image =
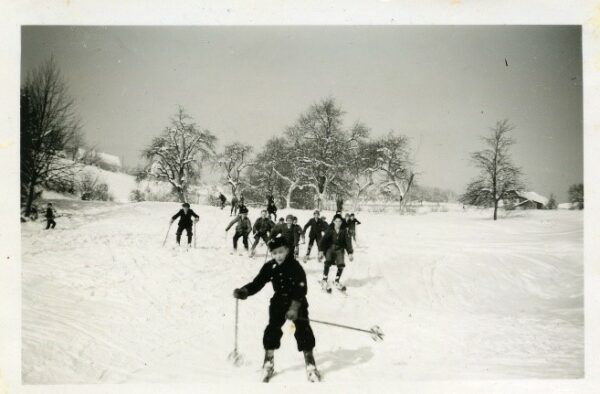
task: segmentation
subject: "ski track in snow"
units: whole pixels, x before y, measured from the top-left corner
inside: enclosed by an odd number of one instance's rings
[[[378,324],[385,334],[384,342],[373,342],[368,335],[312,323],[317,341],[315,357],[325,381],[360,381],[365,379],[544,378],[578,378],[583,377],[583,217],[580,211],[539,211],[510,216],[493,223],[483,211],[460,213],[435,213],[417,216],[396,216],[361,213],[354,263],[348,261],[344,275],[348,296],[336,291],[326,295],[318,286],[323,264],[317,263],[315,249],[305,268],[308,278],[311,317],[366,328]],[[233,349],[233,326],[235,306],[231,290],[252,280],[265,260],[265,246],[260,246],[255,257],[230,255],[232,230],[225,239],[224,229],[230,219],[226,210],[202,206],[194,207],[202,217],[197,229],[197,248],[188,251],[173,249],[175,226],[171,227],[167,247],[161,247],[170,217],[179,207],[174,203],[148,203],[126,204],[56,200],[55,205],[62,214],[55,231],[43,231],[41,223],[25,223],[22,227],[23,255],[22,277],[23,381],[28,384],[77,383],[185,382],[219,381],[233,377],[238,381],[259,381],[263,355],[262,338],[272,289],[268,284],[259,294],[240,303],[239,350],[245,358],[241,367],[233,367],[226,358]],[[285,324],[281,350],[276,352],[274,382],[305,382],[303,357],[296,350],[292,323]],[[312,212],[293,210],[303,225]],[[254,221],[260,211],[252,209],[249,216]]]

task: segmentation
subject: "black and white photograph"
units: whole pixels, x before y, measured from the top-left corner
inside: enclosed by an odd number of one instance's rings
[[[586,276],[594,271],[584,267],[584,215],[595,207],[584,191],[584,57],[582,24],[287,24],[283,25],[213,24],[91,24],[38,22],[19,26],[19,94],[12,97],[18,109],[16,139],[20,218],[12,233],[21,254],[2,258],[19,267],[18,369],[23,387],[79,387],[116,384],[126,393],[128,385],[221,384],[249,385],[259,391],[274,386],[300,393],[327,384],[350,384],[356,389],[370,382],[440,382],[473,381],[579,381],[590,377],[585,353],[598,351],[587,347]],[[16,194],[7,210],[17,213]],[[599,238],[585,229],[586,243]]]

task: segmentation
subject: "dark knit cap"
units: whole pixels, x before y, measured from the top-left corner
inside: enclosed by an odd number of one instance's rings
[[[269,242],[269,249],[272,251],[280,247],[284,246],[288,247],[288,243],[286,237],[281,234],[279,234]]]

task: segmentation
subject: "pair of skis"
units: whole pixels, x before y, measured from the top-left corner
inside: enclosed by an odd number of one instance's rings
[[[194,221],[193,230],[193,244],[194,250],[196,247],[196,227],[197,221]],[[170,222],[168,229],[163,242],[162,247],[164,247],[168,238],[169,233],[172,226],[173,222]]]
[[[274,365],[272,362],[268,362],[263,365],[262,376],[262,383],[268,383],[276,373],[274,369]],[[312,383],[316,383],[321,381],[321,377],[315,365],[308,365],[306,368],[307,380]]]
[[[374,325],[369,330],[340,324],[313,319],[309,319],[310,322],[361,332],[368,333],[374,341],[383,341],[384,334],[378,325]],[[243,357],[238,350],[238,332],[239,310],[239,300],[235,299],[235,310],[234,350],[230,353],[228,358],[235,366],[239,366],[243,364]],[[262,382],[268,382],[275,375],[274,364],[272,360],[265,360],[263,367],[263,371]],[[311,382],[318,382],[322,379],[312,359],[312,362],[307,363],[306,372],[307,370],[307,379]]]
[[[327,293],[330,294],[332,293],[332,288],[331,283],[325,280],[321,280],[317,282],[320,284],[322,290]],[[333,288],[334,288],[344,294],[347,295],[346,290],[347,290],[346,286],[345,286],[340,283],[336,281],[333,284]]]

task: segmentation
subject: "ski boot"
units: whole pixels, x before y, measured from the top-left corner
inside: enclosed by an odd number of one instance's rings
[[[317,369],[314,357],[312,351],[304,351],[304,355],[306,366],[307,378],[309,382],[320,382],[321,378],[319,371]]]
[[[342,285],[339,281],[340,280],[335,280],[334,283],[334,287],[338,290],[344,292],[346,291],[346,286]]]
[[[262,372],[263,372],[262,379],[263,382],[269,382],[269,381],[274,374],[274,350],[266,350],[265,353],[265,358],[263,363]]]
[[[323,279],[319,281],[319,283],[321,286],[322,290],[328,293],[331,293],[332,290],[330,285],[328,281],[325,279]]]

